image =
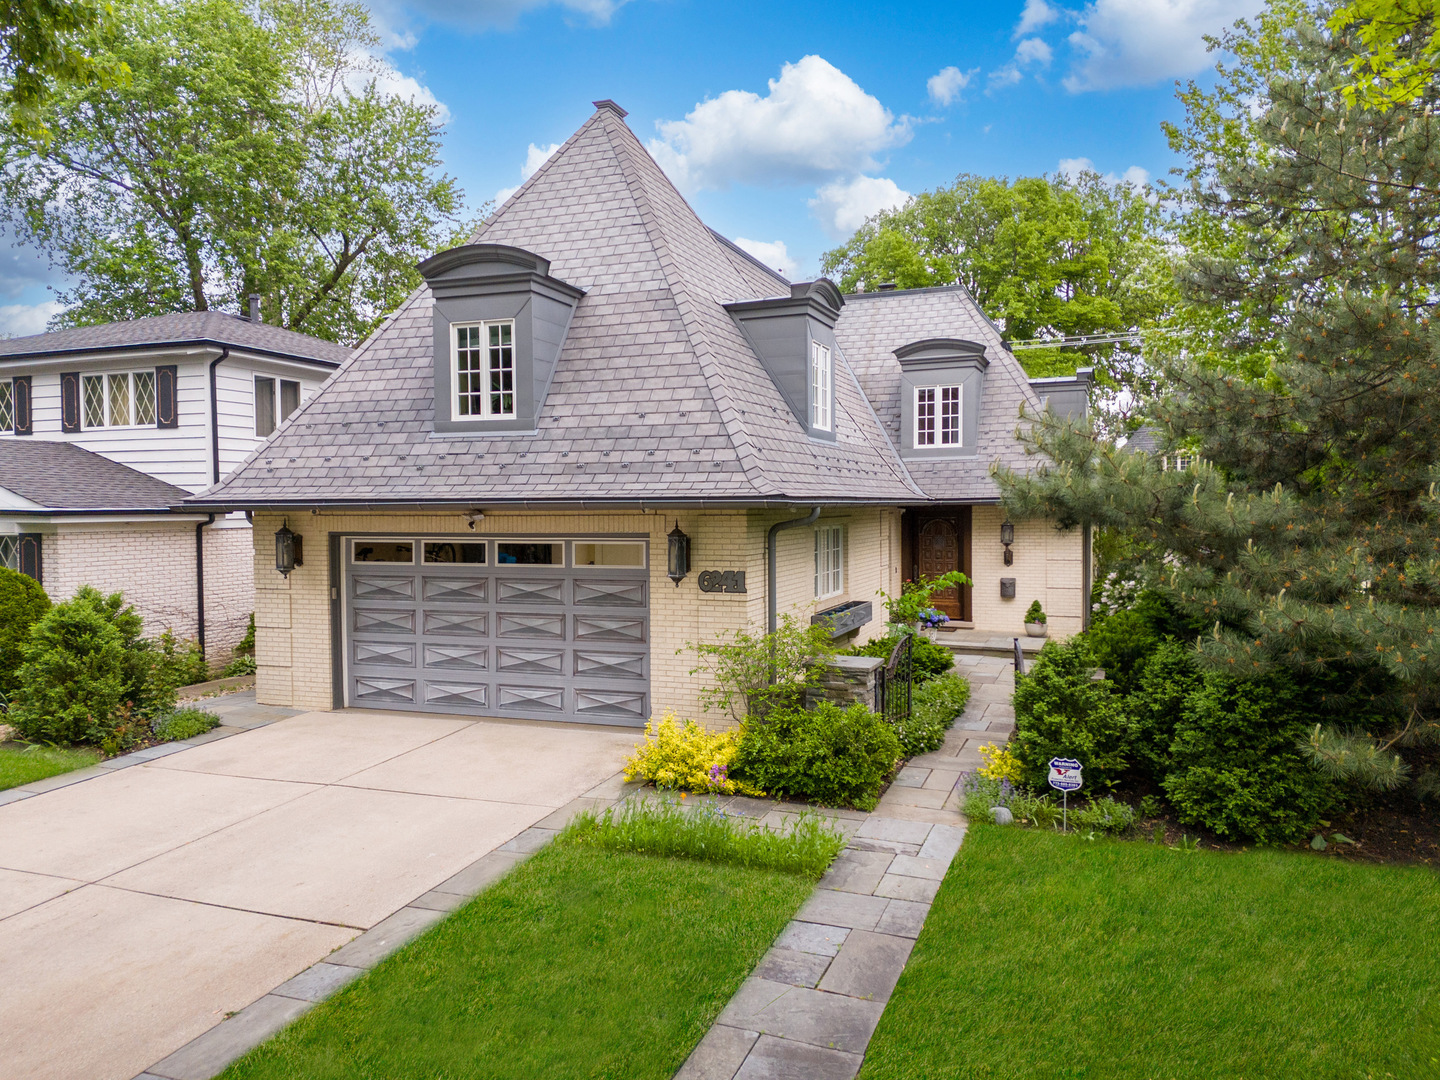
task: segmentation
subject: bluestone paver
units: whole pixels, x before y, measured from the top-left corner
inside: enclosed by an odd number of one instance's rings
[[[263,997],[151,1067],[148,1072],[168,1080],[210,1080],[231,1062],[282,1029],[313,1006],[312,1002],[272,994]]]
[[[769,951],[753,973],[760,978],[802,987],[815,987],[830,964],[830,956],[784,948],[776,946]]]
[[[323,1000],[364,973],[362,968],[325,962],[319,962],[282,984],[273,991],[273,995],[314,1002]]]
[[[852,1080],[857,1074],[863,1059],[860,1054],[794,1042],[762,1034],[741,1068],[735,1075],[735,1080]]]
[[[745,982],[720,1015],[718,1023],[823,1047],[863,1053],[883,1010],[881,1003],[752,977]]]
[[[850,931],[847,927],[795,920],[789,923],[776,940],[776,947],[810,953],[823,956],[834,956],[839,950]]]
[[[876,888],[875,895],[896,899],[931,903],[940,887],[940,880],[887,874]]]
[[[913,938],[855,930],[850,936],[844,950],[830,963],[817,988],[823,991],[882,1002],[888,1001],[914,946]]]

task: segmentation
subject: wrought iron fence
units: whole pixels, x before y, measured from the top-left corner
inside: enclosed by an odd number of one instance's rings
[[[880,669],[877,681],[877,711],[892,723],[906,721],[910,717],[912,705],[912,637],[906,633],[895,647],[886,664]]]

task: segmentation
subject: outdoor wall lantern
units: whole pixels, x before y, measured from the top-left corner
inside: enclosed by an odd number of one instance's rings
[[[303,565],[303,538],[289,530],[288,520],[282,521],[282,528],[275,533],[276,557],[276,569],[284,578],[288,578],[289,573],[297,567]]]
[[[1005,549],[1003,559],[1004,565],[1009,566],[1013,564],[1013,553],[1010,548],[1014,541],[1014,525],[1007,519],[1001,526],[1001,541]]]
[[[679,528],[678,519],[675,527],[667,534],[668,575],[678,588],[690,569],[690,537]]]

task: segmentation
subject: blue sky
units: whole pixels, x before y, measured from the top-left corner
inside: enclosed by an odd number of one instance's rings
[[[1034,175],[1087,164],[1117,180],[1164,176],[1174,164],[1160,121],[1179,117],[1174,80],[1207,76],[1215,61],[1202,40],[1260,7],[1254,0],[1004,0],[902,5],[672,0],[373,0],[372,13],[384,40],[385,82],[393,91],[437,103],[448,118],[444,143],[445,168],[459,180],[472,207],[513,188],[586,119],[594,99],[611,97],[630,112],[628,120],[707,223],[793,276],[815,275],[822,252],[842,241],[868,213],[950,181],[959,173]],[[52,275],[34,253],[12,248],[0,258],[0,331],[32,334],[43,327]]]

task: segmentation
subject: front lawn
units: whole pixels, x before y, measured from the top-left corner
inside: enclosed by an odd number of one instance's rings
[[[67,749],[8,743],[0,746],[0,790],[17,787],[56,775],[96,764],[102,756],[98,752],[82,749]]]
[[[226,1070],[224,1080],[363,1078],[393,1080],[440,1078],[669,1080],[814,886],[811,877],[675,858],[662,858],[561,841],[546,848],[444,922]]]
[[[1142,842],[1091,841],[1040,830],[979,826],[972,829],[950,870],[866,1057],[860,1080],[1056,1080],[1192,1080],[1198,1078],[1365,1080],[1440,1076],[1440,879],[1429,869],[1365,865],[1272,851],[1237,853],[1185,852]]]

